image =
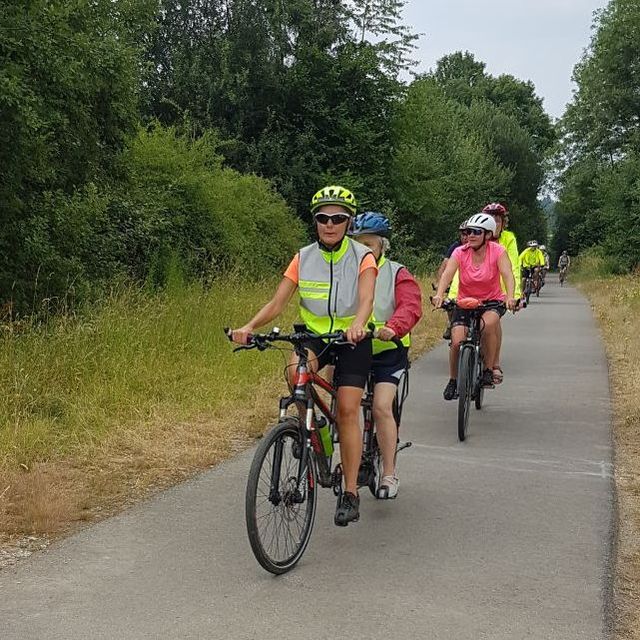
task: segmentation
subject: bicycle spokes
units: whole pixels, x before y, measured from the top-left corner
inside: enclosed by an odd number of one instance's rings
[[[266,451],[255,482],[252,493],[251,517],[255,530],[255,537],[251,543],[258,546],[260,555],[268,559],[269,566],[260,561],[268,570],[276,572],[273,567],[283,568],[297,560],[307,542],[315,508],[315,486],[313,469],[308,462],[301,478],[300,466],[303,461],[298,444],[298,437],[295,431],[280,433]]]

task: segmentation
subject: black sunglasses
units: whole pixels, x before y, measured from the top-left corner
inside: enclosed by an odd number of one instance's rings
[[[336,214],[330,215],[322,213],[317,213],[315,217],[316,222],[325,225],[331,221],[333,225],[337,225],[345,223],[349,220],[350,216],[345,214]]]
[[[479,236],[485,233],[485,230],[476,228],[470,228],[466,230],[467,234],[477,236]]]

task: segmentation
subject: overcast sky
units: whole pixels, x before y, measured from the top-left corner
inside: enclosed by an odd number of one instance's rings
[[[494,75],[509,73],[521,79],[534,81],[538,95],[544,99],[544,107],[553,117],[560,117],[572,94],[573,84],[571,80],[572,71],[590,40],[593,11],[607,4],[606,0],[408,0],[405,9],[405,21],[417,33],[423,33],[415,56],[419,61],[419,71],[430,70],[442,56],[457,50],[467,50],[475,54],[476,59],[486,62],[488,72]]]

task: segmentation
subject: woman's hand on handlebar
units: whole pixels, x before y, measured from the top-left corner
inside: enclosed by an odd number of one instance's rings
[[[519,300],[518,300],[514,298],[509,298],[506,302],[507,309],[510,311],[515,313],[518,310],[519,306]]]
[[[396,337],[396,333],[390,327],[384,326],[377,331],[376,336],[379,340],[386,341],[391,341]]]
[[[253,331],[253,327],[246,325],[236,330],[232,330],[230,336],[232,341],[236,343],[241,345],[245,345],[249,344]]]
[[[431,302],[433,306],[437,309],[441,308],[443,303],[443,300],[441,296],[435,295],[431,297]]]
[[[355,322],[345,331],[345,337],[347,341],[357,344],[358,343],[367,337],[367,331],[363,324]]]

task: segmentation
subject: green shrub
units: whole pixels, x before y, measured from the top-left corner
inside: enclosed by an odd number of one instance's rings
[[[69,309],[105,290],[116,280],[128,278],[156,287],[164,287],[170,279],[210,281],[222,272],[241,271],[256,279],[282,268],[304,241],[302,225],[268,181],[254,175],[244,175],[222,166],[221,156],[216,152],[216,137],[210,133],[197,140],[178,135],[175,130],[155,126],[139,132],[118,160],[117,181],[90,183],[68,195],[62,191],[46,192],[34,201],[20,252],[11,254],[14,271],[22,276],[18,279],[6,279],[2,284],[1,296],[13,302],[16,311],[40,313],[45,310]]]

